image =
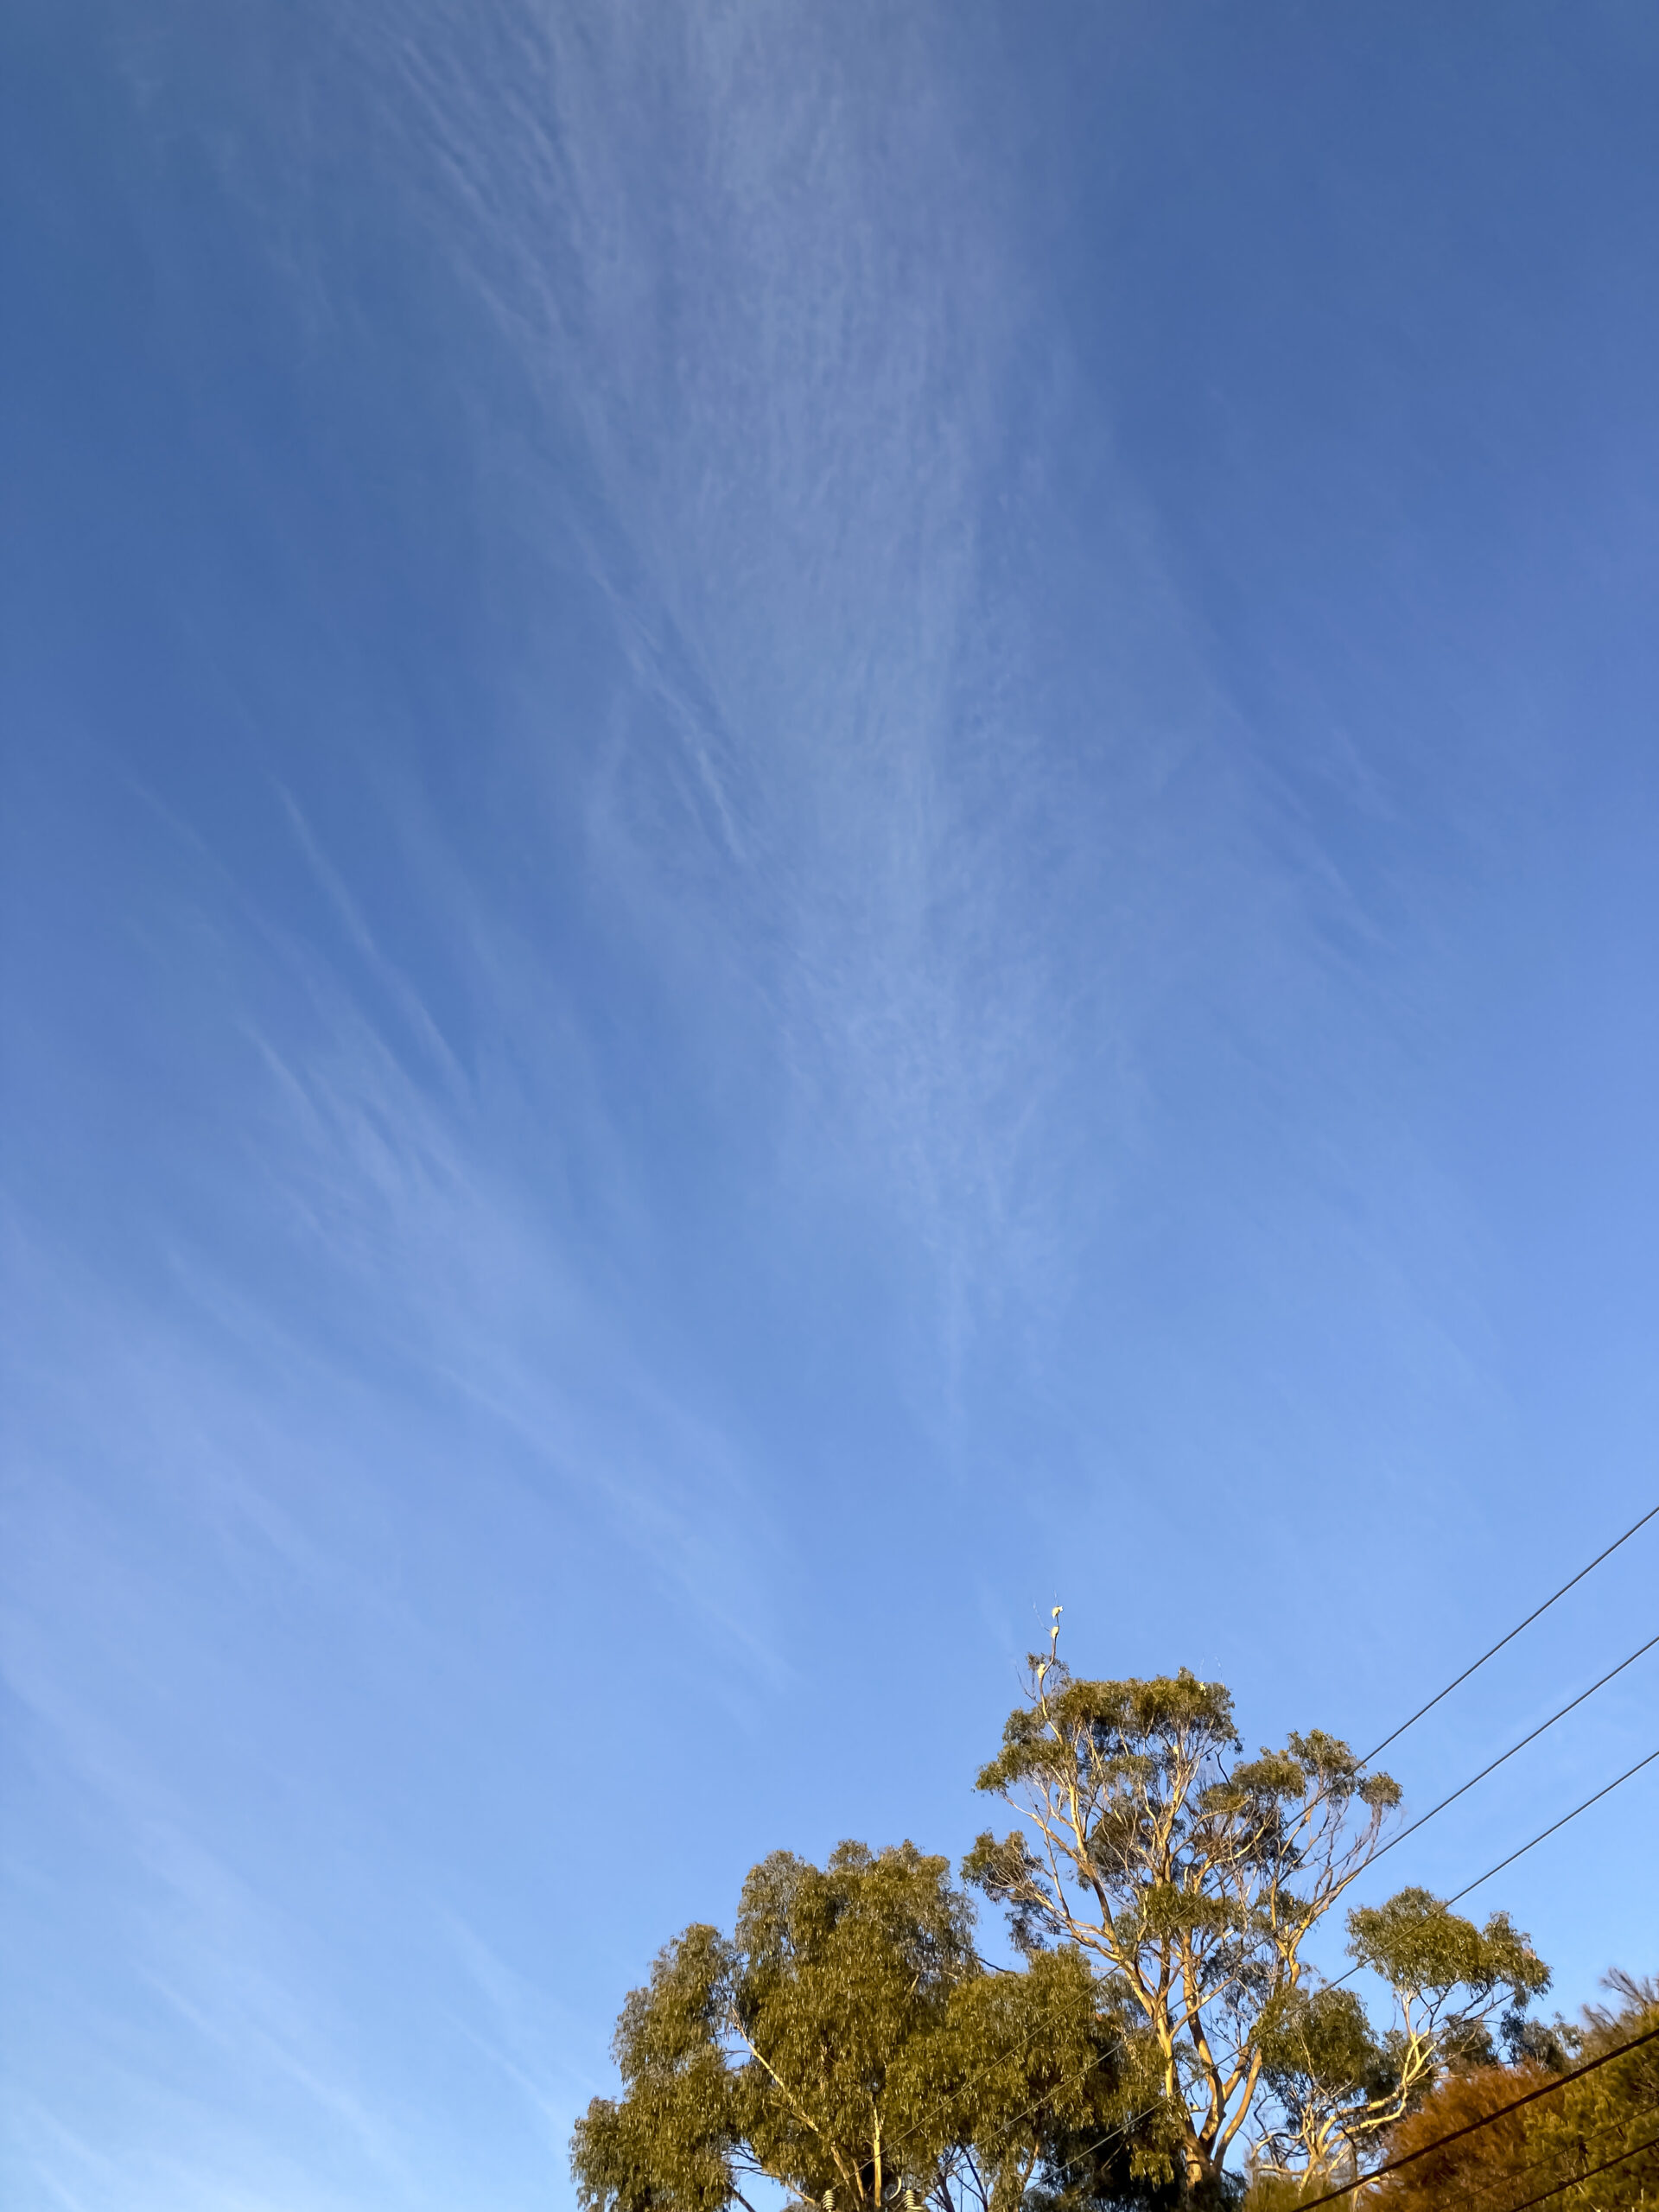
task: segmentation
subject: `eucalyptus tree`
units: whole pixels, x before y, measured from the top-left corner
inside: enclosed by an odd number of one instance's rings
[[[575,2130],[571,2159],[582,2202],[594,2212],[714,2212],[752,2203],[745,2188],[764,2178],[823,2212],[875,2212],[930,2202],[942,2212],[1014,2212],[1036,2182],[1051,2179],[1050,2196],[1066,2193],[1058,2157],[1091,2177],[1159,2164],[1158,2113],[1147,2119],[1147,2090],[1120,2066],[1114,2024],[1102,2015],[1090,1975],[1077,1956],[1046,1955],[1016,1973],[991,1971],[974,1951],[971,1901],[950,1881],[949,1862],[906,1846],[880,1852],[848,1842],[820,1869],[784,1853],[761,1861],[745,1881],[733,1936],[695,1925],[668,1946],[625,2005],[613,2041],[623,2094],[594,2101]]]
[[[1188,2193],[1211,2196],[1225,2187],[1230,2152],[1271,2169],[1292,2159],[1304,2177],[1359,2164],[1371,2144],[1502,2007],[1514,2014],[1548,1977],[1525,1940],[1500,1918],[1479,1932],[1419,1891],[1349,1920],[1357,1954],[1385,1978],[1397,2009],[1394,2025],[1379,2035],[1352,1992],[1323,1986],[1305,1948],[1376,1854],[1402,1793],[1388,1775],[1368,1771],[1342,1740],[1316,1729],[1244,1758],[1228,1689],[1191,1674],[1113,1682],[1076,1680],[1052,1648],[1029,1662],[1027,1700],[1008,1717],[1001,1751],[980,1773],[977,1785],[1020,1813],[1024,1825],[1003,1837],[983,1834],[963,1866],[969,1881],[1007,1908],[1014,1941],[1030,1955],[1055,1948],[1088,1962],[1103,2014],[1117,2021],[1126,2050],[1154,2067]]]
[[[823,1869],[779,1853],[756,1865],[745,1883],[732,1936],[697,1924],[671,1942],[625,2005],[613,2042],[623,2093],[593,2101],[573,2137],[572,2165],[587,2212],[753,2212],[746,2188],[764,2179],[824,2212],[1108,2212],[1108,2206],[1224,2205],[1243,2190],[1245,2166],[1266,2184],[1363,2172],[1379,2137],[1419,2104],[1446,2069],[1491,2057],[1492,2025],[1524,2048],[1526,2003],[1549,1979],[1529,1944],[1500,1913],[1478,1929],[1421,1889],[1346,1916],[1354,1958],[1383,1979],[1395,2012],[1377,2028],[1355,1992],[1324,1983],[1306,1949],[1379,1849],[1400,1789],[1318,1729],[1245,1758],[1227,1688],[1192,1675],[1111,1682],[1075,1680],[1051,1641],[977,1785],[1018,1809],[1023,1827],[980,1838],[962,1869],[969,1885],[1007,1908],[1020,1969],[995,1970],[976,1951],[972,1904],[943,1859],[844,1843]]]

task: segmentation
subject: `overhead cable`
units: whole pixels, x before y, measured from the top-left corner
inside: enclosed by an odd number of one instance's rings
[[[1659,1643],[1659,1635],[1656,1635],[1596,1681],[1446,1797],[1381,1846],[1367,1863],[1368,1866],[1393,1848],[1569,1713]]]
[[[1447,1909],[1458,1903],[1630,1779],[1659,1758],[1659,1749],[1655,1750],[1510,1853],[1443,1901]],[[1328,1984],[1333,1987],[1343,1986],[1361,1970],[1357,1963]]]
[[[1659,2148],[1659,2132],[1634,2146],[1568,2180],[1555,2183],[1549,2189],[1522,2201],[1519,2205],[1506,2208],[1506,2212],[1532,2212],[1532,2209],[1620,2164],[1646,2151]]]
[[[1448,1906],[1454,1904],[1618,1787],[1659,1758],[1657,1748],[1488,1870],[1445,1901]]]
[[[1647,1524],[1659,1516],[1659,1504],[1656,1504],[1567,1582],[1384,1738],[1361,1759],[1361,1765],[1368,1764],[1481,1668]]]

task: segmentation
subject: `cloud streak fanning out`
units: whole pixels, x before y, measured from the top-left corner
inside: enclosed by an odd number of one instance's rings
[[[777,1118],[764,1137],[786,1183],[834,1175],[837,1150],[929,1253],[932,1327],[959,1363],[977,1321],[1064,1298],[1144,1111],[1141,1033],[1190,968],[1245,937],[1297,964],[1295,913],[1274,913],[1251,810],[1275,810],[1253,777],[1247,733],[1213,684],[1134,480],[1113,464],[1110,419],[1088,424],[1085,453],[1105,504],[1085,536],[1056,480],[1078,405],[1075,367],[1029,270],[1033,207],[1018,183],[1022,123],[941,57],[943,23],[717,9],[664,28],[626,10],[501,22],[481,41],[468,16],[433,12],[395,37],[359,27],[354,61],[377,88],[384,155],[468,302],[494,329],[525,395],[528,529],[578,543],[626,661],[626,679],[582,756],[587,864],[678,988],[767,1030]],[[533,692],[515,700],[516,775],[570,804],[569,733]],[[1045,592],[1096,606],[1079,670],[1054,670]],[[1311,853],[1304,897],[1346,910],[1351,899]],[[1029,540],[1046,529],[1052,548],[1033,576]]]

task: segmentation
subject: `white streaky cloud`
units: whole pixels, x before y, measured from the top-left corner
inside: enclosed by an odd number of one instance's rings
[[[9,2094],[9,2123],[19,2165],[54,2202],[67,2207],[67,2212],[92,2212],[92,2207],[111,2202],[122,2179],[118,2163],[92,2145],[40,2099],[17,2085]]]
[[[743,1447],[723,1427],[719,1407],[676,1398],[634,1320],[598,1280],[594,1253],[569,1235],[556,1203],[500,1165],[488,1106],[412,1070],[329,968],[294,938],[276,935],[282,966],[303,982],[309,1016],[304,1036],[280,1044],[245,1014],[235,1024],[246,1052],[239,1123],[245,1176],[265,1192],[260,1208],[322,1300],[347,1318],[353,1338],[487,1414],[541,1471],[555,1498],[582,1499],[606,1516],[630,1559],[742,1662],[739,1675],[776,1687],[788,1674],[775,1649],[772,1620],[781,1564],[776,1535]],[[55,1395],[65,1434],[102,1424],[123,1459],[137,1440],[169,1491],[199,1484],[198,1507],[230,1542],[267,1546],[316,1592],[375,1616],[394,1600],[385,1587],[367,1586],[305,1522],[331,1465],[347,1487],[383,1491],[349,1440],[372,1428],[375,1390],[354,1376],[353,1343],[325,1348],[314,1321],[250,1290],[232,1269],[177,1237],[168,1256],[179,1313],[165,1319],[48,1251],[20,1226],[20,1262],[35,1283],[41,1322],[30,1392]],[[570,1174],[620,1173],[612,1133],[568,1119],[548,1137],[571,1148]],[[81,1402],[75,1384],[94,1345],[103,1382],[97,1407]],[[41,1468],[35,1495],[45,1497],[53,1477]],[[624,1216],[635,1204],[618,1184]]]
[[[349,2034],[313,1962],[301,1966],[292,1929],[188,1831],[189,1810],[162,1779],[154,1764],[124,1741],[93,1701],[66,1688],[60,1657],[12,1626],[3,1672],[8,1688],[42,1726],[67,1768],[100,1798],[134,1868],[143,1870],[145,1904],[127,1930],[137,1980],[243,2075],[280,2076],[349,2135],[357,2152],[386,2178],[406,2189],[410,2177],[397,2122],[354,2087]],[[33,2153],[36,2170],[69,2202],[83,2201],[64,2181],[64,2153],[73,2151],[86,2204],[114,2204],[134,2181],[37,2108],[35,2131],[47,2138]],[[157,2072],[132,2083],[147,2103],[176,2101],[172,2075]],[[89,1573],[100,1564],[85,1542],[80,1555]],[[133,1621],[130,1607],[118,1611],[113,1631]]]
[[[589,786],[589,834],[605,878],[632,902],[641,942],[670,945],[690,926],[724,941],[773,1030],[786,1103],[769,1166],[784,1188],[848,1183],[874,1211],[893,1207],[934,1282],[933,1325],[952,1370],[988,1320],[1040,1338],[1065,1302],[1145,1136],[1148,1041],[1200,972],[1318,1022],[1332,977],[1309,917],[1329,912],[1364,939],[1375,927],[1208,671],[1207,641],[1169,579],[1154,523],[1122,471],[1102,467],[1105,512],[1086,547],[1058,517],[1046,476],[1058,411],[1077,404],[1064,358],[1033,378],[1021,210],[933,41],[885,18],[825,20],[801,9],[706,10],[673,29],[629,9],[515,19],[490,51],[441,16],[419,60],[404,47],[421,125],[408,131],[412,189],[427,152],[442,150],[425,203],[468,284],[495,312],[555,424],[575,423],[594,489],[565,501],[631,652],[637,693],[626,728],[601,747]],[[1039,518],[1065,589],[1103,611],[1076,671],[1077,702],[1058,702],[1041,634],[997,582],[992,544]],[[924,1397],[938,1389],[938,1363],[923,1342],[908,1348]]]
[[[506,1963],[462,1917],[448,1908],[440,1908],[435,1916],[441,1936],[464,1971],[470,1993],[482,2007],[484,2024],[474,2015],[454,2014],[457,2029],[513,2086],[529,2105],[555,2157],[567,2153],[572,2127],[579,2112],[608,2082],[576,2075],[569,2053],[586,2039],[584,2025],[556,1997]]]
[[[574,542],[607,603],[628,681],[592,730],[561,720],[556,670],[503,690],[487,758],[562,840],[581,813],[597,908],[709,1021],[765,1027],[779,1095],[754,1168],[786,1204],[863,1210],[919,1286],[899,1366],[928,1421],[989,1322],[1037,1368],[1145,1147],[1160,1023],[1198,980],[1242,1011],[1242,1054],[1266,999],[1317,1029],[1342,960],[1313,922],[1333,915],[1357,941],[1373,925],[1213,676],[1209,638],[1173,580],[1157,530],[1033,276],[1017,126],[955,73],[952,16],[715,5],[673,19],[633,6],[476,11],[442,5],[330,19],[329,85],[349,83],[414,235],[446,262],[492,396],[505,383],[523,399],[507,436],[470,392],[480,499],[555,589]],[[520,1040],[545,1001],[505,895],[451,856],[395,765],[378,768],[408,850],[423,847],[499,1028]],[[301,251],[304,134],[239,159],[247,196],[289,210],[282,254]],[[1056,479],[1082,450],[1099,493],[1085,532]],[[1070,613],[1045,630],[1050,588]]]
[[[272,779],[280,806],[298,847],[346,930],[350,942],[366,963],[452,1089],[461,1089],[464,1079],[451,1048],[404,972],[385,956],[369,928],[339,868],[329,861],[296,799],[283,785]]]
[[[381,1033],[320,964],[308,963],[318,1030],[302,1065],[250,1031],[271,1082],[253,1128],[257,1162],[301,1240],[340,1281],[356,1287],[374,1332],[411,1367],[441,1378],[524,1443],[561,1484],[594,1497],[682,1597],[775,1682],[779,1668],[753,1604],[767,1577],[754,1571],[774,1541],[741,1452],[710,1412],[672,1399],[632,1324],[616,1311],[537,1196],[488,1166],[495,1147],[468,1103],[434,1096],[403,1065]]]
[[[779,1135],[783,1175],[810,1175],[823,1125],[837,1126],[906,1211],[941,1276],[943,1306],[965,1316],[1010,1274],[1039,1303],[1089,1195],[1054,1187],[1052,1113],[1066,1020],[1051,885],[1033,891],[1007,855],[1008,815],[1052,818],[1065,803],[1023,721],[1004,615],[983,575],[982,523],[1009,467],[998,425],[1022,338],[1027,293],[1017,235],[937,51],[888,17],[830,24],[804,9],[713,9],[669,26],[625,9],[500,17],[489,41],[460,13],[434,15],[394,43],[360,32],[364,67],[395,61],[406,102],[383,112],[411,189],[559,424],[575,426],[594,488],[551,518],[582,533],[634,664],[633,729],[602,748],[590,793],[590,831],[607,877],[632,898],[642,937],[671,938],[691,906],[733,940],[778,948],[749,979],[771,1019],[799,1111]],[[963,727],[969,674],[1002,696],[988,730]]]

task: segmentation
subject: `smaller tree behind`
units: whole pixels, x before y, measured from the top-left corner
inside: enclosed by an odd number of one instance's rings
[[[1350,1954],[1387,1983],[1395,2016],[1381,2036],[1375,2031],[1357,1993],[1342,1987],[1288,1988],[1264,2009],[1258,2037],[1271,2111],[1256,2144],[1256,2170],[1300,2164],[1313,2174],[1328,2172],[1345,2158],[1357,2171],[1363,2150],[1417,2105],[1448,2064],[1464,2072],[1496,2058],[1491,2027],[1496,2019],[1513,2055],[1523,2046],[1526,2003],[1548,1986],[1549,1972],[1503,1913],[1494,1914],[1481,1929],[1422,1888],[1407,1888],[1382,1905],[1349,1913]]]

